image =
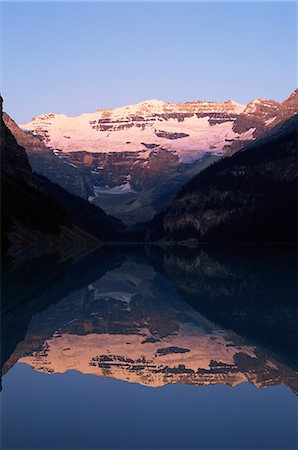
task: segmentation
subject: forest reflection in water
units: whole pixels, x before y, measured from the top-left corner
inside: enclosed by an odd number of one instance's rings
[[[90,380],[90,375],[96,375],[101,387],[105,379],[126,381],[121,389],[134,398],[131,388],[163,387],[160,395],[152,394],[155,414],[167,394],[173,402],[180,385],[193,385],[198,389],[208,385],[211,404],[220,409],[223,400],[219,392],[218,398],[210,388],[219,389],[219,385],[234,386],[236,391],[223,402],[236,402],[236,410],[243,402],[242,383],[248,382],[259,389],[267,387],[268,409],[263,402],[263,420],[267,416],[268,431],[279,417],[281,424],[287,417],[287,429],[271,431],[272,447],[265,441],[255,441],[259,448],[280,448],[274,445],[295,445],[295,397],[298,392],[297,361],[297,334],[296,259],[295,252],[287,247],[203,247],[194,249],[183,247],[170,248],[131,246],[101,248],[92,253],[69,260],[61,260],[58,255],[49,255],[11,268],[5,275],[3,284],[2,329],[3,420],[8,430],[12,403],[10,389],[26,385],[36,386],[30,373],[36,373],[73,379],[75,371]],[[191,439],[181,432],[176,440],[178,447],[171,447],[168,433],[160,441],[150,440],[144,448],[247,448],[246,442],[233,445],[227,436],[211,446],[203,440],[194,447],[196,433],[188,421],[187,430],[193,435]],[[181,396],[180,408],[201,408],[195,393]],[[9,448],[17,444],[8,431],[4,444]],[[121,448],[134,448],[138,441],[124,440]],[[255,408],[262,409],[255,398],[256,394],[247,387]],[[272,402],[283,409],[272,418]],[[120,448],[109,442],[103,440],[101,448]],[[93,448],[86,441],[75,448]],[[26,441],[27,448],[38,448]],[[65,437],[65,449],[70,441]],[[239,418],[243,424],[248,417]],[[48,443],[41,448],[50,448]],[[28,372],[28,366],[35,370]]]

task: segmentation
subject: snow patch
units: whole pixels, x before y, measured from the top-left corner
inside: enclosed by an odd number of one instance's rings
[[[266,121],[265,122],[265,126],[267,126],[271,124],[276,118],[276,116],[275,116],[271,118]]]
[[[107,187],[103,188],[98,186],[93,185],[94,192],[96,197],[102,194],[120,195],[121,194],[133,193],[135,192],[132,188],[128,180],[125,183],[119,186],[116,186],[112,188]]]

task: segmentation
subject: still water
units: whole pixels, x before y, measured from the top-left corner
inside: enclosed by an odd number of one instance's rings
[[[130,246],[102,248],[90,254],[67,258],[54,254],[9,267],[3,283],[2,326],[2,353],[1,432],[2,449],[273,449],[291,450],[297,448],[297,303],[295,279],[295,256],[289,248],[227,248],[169,249]]]

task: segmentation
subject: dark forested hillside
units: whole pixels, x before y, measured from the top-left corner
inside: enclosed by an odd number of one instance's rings
[[[30,248],[39,249],[57,248],[72,242],[93,242],[113,239],[122,228],[121,222],[105,214],[101,209],[90,204],[84,200],[70,194],[62,188],[52,183],[48,180],[33,173],[30,166],[24,148],[18,145],[14,137],[3,121],[1,113],[1,205],[1,234],[2,254],[6,252],[9,248],[20,249]]]
[[[276,242],[293,242],[297,240],[297,222],[298,174],[297,143],[298,117],[297,115],[276,127],[263,137],[232,156],[214,164],[198,175],[185,185],[169,207],[152,221],[147,234],[147,240],[156,240],[183,241],[189,239],[195,239],[201,241],[211,241]]]

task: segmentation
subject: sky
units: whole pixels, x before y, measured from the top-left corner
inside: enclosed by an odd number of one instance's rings
[[[19,2],[0,2],[1,14],[1,91],[4,98],[4,109],[19,123],[28,122],[33,116],[50,112],[74,115],[97,110],[141,102],[147,99],[157,99],[175,103],[193,100],[223,101],[229,99],[245,104],[258,96],[282,101],[297,87],[297,2],[141,2]]]

